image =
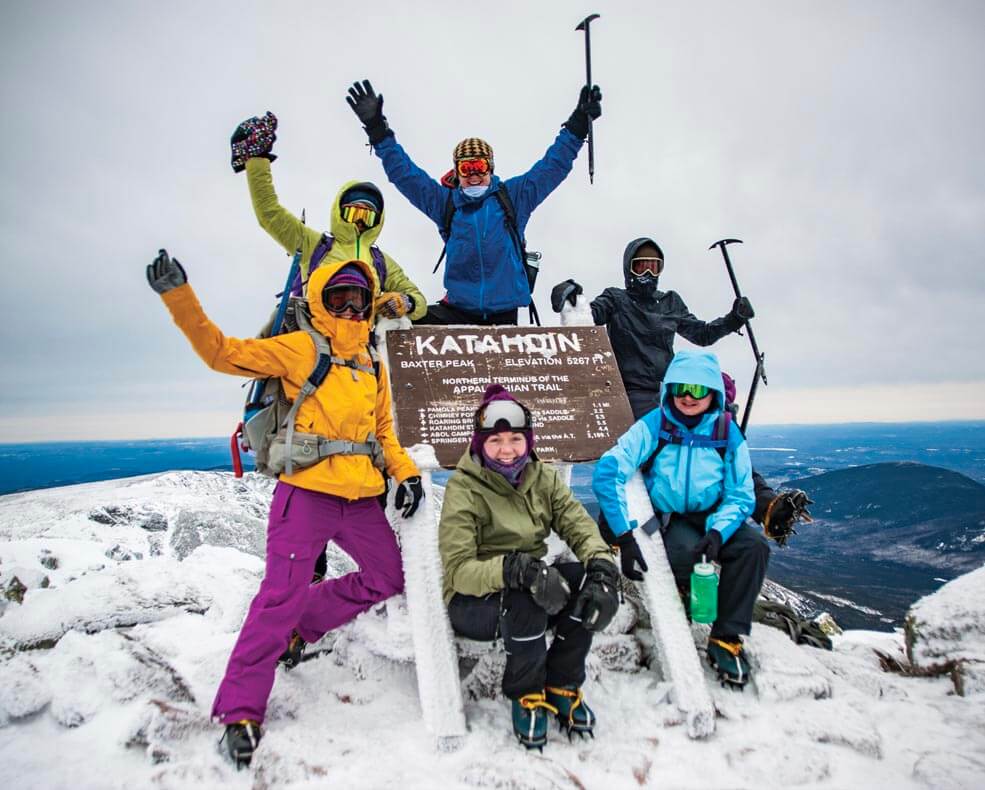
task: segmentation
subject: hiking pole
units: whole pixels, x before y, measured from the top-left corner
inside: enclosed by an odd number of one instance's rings
[[[751,325],[747,318],[745,325],[750,342],[756,361],[756,366],[740,426],[744,435],[747,426],[752,404],[761,378],[764,385],[768,385],[764,364],[764,354],[759,351]],[[736,298],[741,299],[742,295],[727,250],[727,245],[733,243],[744,243],[738,239],[723,239],[716,242],[709,247],[709,251],[718,246],[721,250]]]
[[[595,19],[600,18],[600,14],[591,14],[579,23],[575,29],[577,31],[583,30],[585,34],[586,76],[586,83],[590,92],[592,88],[591,61],[590,30],[590,23]],[[593,124],[592,119],[589,117],[589,128],[587,140],[588,146],[588,164],[589,168],[590,184],[594,184],[594,147]]]

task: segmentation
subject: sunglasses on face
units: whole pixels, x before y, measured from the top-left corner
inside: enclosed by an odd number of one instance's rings
[[[323,291],[322,298],[325,308],[332,314],[339,315],[350,309],[360,315],[368,310],[370,302],[370,293],[368,289],[353,285],[341,285],[332,287],[326,287]]]
[[[637,257],[630,260],[630,270],[633,275],[640,277],[647,275],[655,277],[661,273],[664,265],[663,259],[658,257]]]
[[[511,430],[518,432],[530,429],[532,425],[532,419],[529,411],[524,407],[514,401],[506,400],[497,400],[490,403],[477,415],[475,427],[477,431],[493,431],[500,421],[505,421]]]
[[[361,221],[367,228],[374,227],[377,221],[377,214],[376,210],[363,204],[355,203],[341,206],[341,216],[344,221],[354,224]]]
[[[467,178],[474,175],[479,176],[484,176],[492,172],[492,167],[491,162],[486,158],[475,158],[459,160],[456,164],[457,174],[462,178]]]
[[[682,397],[689,394],[694,400],[699,400],[705,397],[711,392],[711,388],[705,385],[675,383],[670,385],[671,393],[674,397]]]

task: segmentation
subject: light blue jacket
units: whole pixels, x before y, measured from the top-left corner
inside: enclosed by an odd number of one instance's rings
[[[454,307],[484,316],[529,305],[531,295],[524,267],[515,243],[508,229],[500,202],[495,195],[496,190],[506,189],[515,211],[518,228],[522,238],[531,213],[569,174],[583,142],[566,129],[562,129],[541,160],[534,164],[527,173],[504,180],[493,174],[489,189],[479,198],[469,198],[458,188],[452,190],[442,185],[415,164],[392,135],[375,145],[375,152],[382,162],[389,181],[416,207],[430,218],[443,234],[447,201],[451,194],[455,209],[447,242],[444,281],[448,302]]]
[[[662,420],[667,419],[680,430],[682,444],[667,443],[661,450],[649,472],[644,473],[644,482],[655,511],[665,514],[699,512],[715,508],[706,520],[706,529],[718,529],[725,543],[752,512],[755,504],[751,462],[747,444],[738,427],[730,425],[727,449],[723,458],[714,447],[700,446],[701,441],[710,439],[725,399],[719,363],[713,353],[683,350],[677,353],[668,367],[662,389],[660,409],[655,409],[636,422],[596,464],[593,480],[593,490],[612,531],[617,536],[637,527],[636,520],[629,520],[626,499],[626,483],[657,449]],[[717,392],[714,406],[692,431],[680,424],[667,407],[668,385],[674,383],[704,384]]]

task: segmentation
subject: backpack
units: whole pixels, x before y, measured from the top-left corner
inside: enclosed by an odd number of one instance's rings
[[[312,252],[309,263],[308,273],[308,279],[332,248],[334,243],[334,237],[329,233],[324,233]],[[384,285],[388,272],[385,258],[381,250],[375,245],[371,245],[370,250],[373,265],[377,275],[381,293],[384,289]],[[292,279],[289,289],[291,297],[301,297],[305,286],[307,282],[307,278],[302,280],[300,270]]]
[[[733,415],[727,407],[720,414],[716,420],[711,436],[704,436],[691,434],[687,440],[688,446],[714,448],[724,460],[729,444]],[[657,457],[662,450],[669,444],[684,445],[684,439],[678,427],[662,414],[657,447],[654,451],[640,467],[642,473],[647,474],[651,471]]]
[[[244,416],[232,437],[233,464],[236,477],[242,477],[242,465],[238,449],[255,452],[256,471],[275,478],[282,472],[292,475],[295,467],[306,468],[331,455],[368,455],[379,470],[384,468],[383,450],[374,433],[370,433],[365,442],[354,442],[295,431],[295,417],[303,401],[321,385],[333,365],[350,368],[354,380],[359,370],[380,379],[379,357],[374,347],[368,347],[373,367],[332,355],[331,341],[312,327],[305,299],[295,297],[290,299],[290,307],[285,310],[283,301],[279,312],[286,318],[277,329],[283,331],[305,331],[312,338],[317,354],[315,365],[293,403],[287,398],[280,377],[253,380],[244,408]]]
[[[515,245],[524,267],[529,289],[532,296],[539,271],[539,262],[542,256],[539,252],[527,252],[525,239],[519,232],[515,209],[504,183],[494,193],[503,211],[506,228]],[[448,192],[440,234],[445,244],[432,273],[436,273],[445,257],[448,239],[451,233],[451,227],[456,208],[453,198],[453,189],[447,186]],[[532,298],[529,309],[531,323],[537,326],[541,326],[538,313]]]

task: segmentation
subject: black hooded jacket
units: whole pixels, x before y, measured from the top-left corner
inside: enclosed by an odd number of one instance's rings
[[[682,299],[675,291],[662,292],[658,290],[648,296],[631,290],[630,261],[640,247],[649,244],[660,249],[654,240],[643,237],[630,242],[624,252],[623,269],[626,288],[607,288],[590,303],[595,325],[606,325],[624,385],[628,389],[657,391],[674,353],[675,333],[700,346],[708,346],[742,327],[742,320],[729,314],[709,322],[702,321],[691,313]]]

